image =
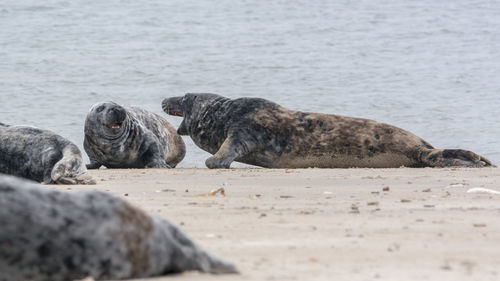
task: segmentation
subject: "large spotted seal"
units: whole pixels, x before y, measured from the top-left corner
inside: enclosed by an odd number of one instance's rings
[[[89,169],[96,169],[103,165],[109,168],[166,168],[175,167],[183,158],[185,154],[185,144],[172,125],[162,117],[140,108],[131,106],[122,106],[112,102],[102,102],[94,105],[88,114],[85,121],[85,129],[84,148],[90,159]]]
[[[30,179],[47,184],[55,183],[60,184],[95,184],[95,182],[90,176],[86,174],[87,170],[84,164],[81,153],[77,146],[68,140],[50,131],[44,130],[29,126],[11,126],[0,123],[0,173],[10,174]]]
[[[290,110],[268,100],[257,98],[241,98],[232,100],[215,94],[187,94],[182,97],[167,98],[162,103],[163,110],[168,114],[185,117],[177,131],[182,135],[189,135],[197,146],[214,155],[205,161],[208,168],[228,168],[233,161],[271,168],[294,168],[317,167],[328,168],[373,167],[381,168],[406,166],[411,167],[428,167],[467,166],[476,167],[491,166],[491,162],[485,158],[469,151],[458,149],[434,149],[429,143],[409,132],[397,127],[367,119],[328,114],[312,113]]]
[[[209,254],[192,241],[182,230],[163,219],[150,216],[121,199],[105,193],[96,191],[84,191],[73,193],[60,192],[15,177],[0,175],[0,272],[0,280],[5,281],[29,280],[34,281],[58,281],[77,280],[89,277],[99,280],[138,278],[162,275],[190,270],[197,270],[209,273],[237,273],[236,268],[231,264]]]

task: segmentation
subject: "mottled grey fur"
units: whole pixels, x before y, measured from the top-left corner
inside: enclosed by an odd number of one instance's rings
[[[52,132],[29,126],[11,126],[0,123],[0,173],[10,174],[30,179],[47,184],[55,183],[62,184],[95,184],[94,180],[86,174],[87,170],[83,162],[81,153],[77,146],[72,143],[68,140]]]
[[[109,168],[166,168],[175,167],[184,157],[186,151],[184,142],[170,123],[160,116],[137,107],[129,106],[121,106],[113,102],[102,102],[94,105],[86,117],[85,128],[84,148],[90,159],[89,169],[96,169],[103,165]]]
[[[163,109],[167,114],[185,117],[178,129],[180,135],[189,135],[197,146],[214,155],[205,161],[208,168],[229,168],[232,161],[236,161],[264,167],[279,168],[302,168],[311,167],[334,168],[363,167],[383,168],[404,166],[411,167],[431,167],[464,166],[476,167],[491,166],[491,162],[485,158],[472,152],[459,149],[434,149],[428,142],[409,132],[397,127],[367,119],[328,114],[312,113],[290,110],[268,100],[257,98],[241,98],[232,100],[215,94],[186,94],[185,96],[168,98],[162,102]]]
[[[233,265],[209,254],[192,241],[184,232],[164,219],[150,216],[123,200],[103,192],[87,191],[72,193],[61,192],[21,179],[0,174],[0,281],[17,281],[21,280],[40,281],[66,281],[92,277],[96,280],[141,278],[193,270],[217,274],[238,272]]]

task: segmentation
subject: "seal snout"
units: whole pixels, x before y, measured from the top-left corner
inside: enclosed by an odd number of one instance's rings
[[[167,98],[162,101],[162,107],[163,111],[169,115],[184,117],[184,115],[181,104],[182,100],[182,97],[174,97],[172,98]]]
[[[116,106],[109,109],[106,114],[107,116],[106,121],[107,121],[105,125],[109,128],[114,129],[120,129],[122,125],[126,118],[126,113],[125,111],[122,107]]]

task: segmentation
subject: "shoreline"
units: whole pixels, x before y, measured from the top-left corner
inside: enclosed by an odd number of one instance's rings
[[[500,239],[500,194],[466,193],[470,188],[480,187],[500,191],[500,168],[412,168],[376,169],[283,169],[237,168],[222,170],[211,170],[204,168],[178,168],[174,169],[110,169],[90,170],[89,174],[97,180],[97,186],[68,186],[54,185],[50,187],[71,192],[85,189],[105,191],[127,200],[152,215],[161,216],[178,225],[208,251],[237,265],[241,275],[209,275],[190,272],[178,275],[148,279],[160,281],[172,278],[179,280],[335,280],[493,280],[500,278],[498,243]],[[225,196],[220,191],[214,196],[206,196],[210,192],[223,187]]]

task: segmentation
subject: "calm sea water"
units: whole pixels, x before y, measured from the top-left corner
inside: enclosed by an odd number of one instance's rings
[[[143,1],[135,0],[44,0],[2,0],[0,4],[0,122],[12,124],[28,124],[52,130],[70,139],[82,148],[84,119],[90,106],[96,102],[110,100],[125,104],[138,105],[163,115],[160,104],[165,97],[182,95],[187,92],[213,92],[234,98],[246,96],[267,98],[292,109],[365,117],[393,124],[413,132],[438,147],[471,149],[500,164],[500,7],[499,1],[431,0],[412,1],[368,0],[311,1],[279,0],[272,1],[196,0]],[[189,152],[180,167],[204,167],[204,161],[209,155],[193,145],[189,138],[185,138]],[[168,120],[178,126],[180,118],[167,116]]]

